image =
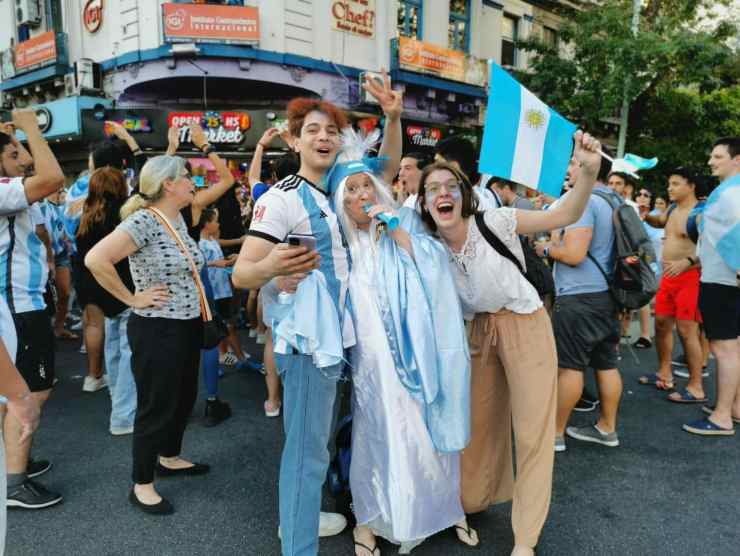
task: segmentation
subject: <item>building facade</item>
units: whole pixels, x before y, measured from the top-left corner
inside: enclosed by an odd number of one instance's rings
[[[46,111],[53,122],[76,113],[68,125],[46,131],[53,145],[68,145],[68,151],[102,134],[104,118],[122,120],[145,148],[155,152],[165,149],[167,127],[173,123],[203,121],[219,150],[232,157],[247,157],[264,130],[282,118],[286,102],[297,95],[316,95],[347,108],[357,126],[380,126],[380,110],[365,98],[359,83],[363,72],[387,69],[395,86],[404,90],[406,150],[431,149],[442,136],[461,132],[475,139],[479,136],[486,96],[487,58],[508,66],[526,68],[526,55],[516,49],[516,41],[534,34],[556,42],[558,18],[542,0],[333,0],[255,0],[212,2],[133,0],[0,0],[0,27],[2,70],[0,90],[4,107],[33,106]]]

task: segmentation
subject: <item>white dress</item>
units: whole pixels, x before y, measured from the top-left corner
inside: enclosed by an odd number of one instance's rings
[[[351,356],[353,387],[353,425],[350,482],[354,511],[358,524],[369,526],[375,534],[401,546],[399,553],[407,553],[427,537],[452,526],[464,518],[460,497],[459,453],[441,454],[436,451],[424,422],[420,403],[412,397],[399,380],[381,317],[375,283],[376,254],[367,233],[359,232],[361,257],[353,258],[349,284],[358,341]]]

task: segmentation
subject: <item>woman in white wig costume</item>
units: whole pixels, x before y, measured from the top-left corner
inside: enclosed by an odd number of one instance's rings
[[[365,157],[367,151],[377,139],[377,132],[366,139],[347,128],[343,134],[343,150],[326,179],[350,252],[352,264],[349,286],[353,317],[358,341],[350,356],[353,386],[353,426],[350,483],[357,526],[354,532],[355,552],[358,556],[379,556],[376,534],[400,546],[400,553],[407,553],[427,537],[453,526],[462,543],[478,545],[477,533],[468,527],[460,499],[459,453],[469,441],[470,366],[463,321],[444,248],[427,234],[413,209],[396,209],[388,186],[380,180],[383,160]]]

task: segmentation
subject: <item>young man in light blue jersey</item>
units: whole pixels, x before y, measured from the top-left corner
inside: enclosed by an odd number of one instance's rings
[[[247,289],[260,288],[267,284],[283,292],[295,293],[299,283],[313,270],[317,270],[332,302],[327,306],[318,307],[320,314],[328,315],[339,326],[327,334],[337,337],[345,349],[356,343],[350,318],[346,318],[349,259],[323,176],[333,167],[340,145],[340,130],[348,124],[346,115],[331,103],[312,99],[294,99],[288,106],[289,129],[295,140],[292,146],[301,158],[299,174],[287,177],[261,196],[255,206],[253,219],[233,274],[233,282],[238,287]],[[329,463],[329,444],[338,379],[341,374],[341,365],[319,369],[311,355],[295,352],[276,356],[284,390],[284,422],[286,439],[281,462],[279,484],[280,525],[283,556],[316,556],[319,537],[339,533],[347,523],[341,515],[320,513],[322,488]],[[364,86],[380,103],[386,118],[384,138],[379,154],[389,158],[385,173],[390,182],[397,170],[401,153],[401,94],[392,90],[386,77],[383,86],[369,82]],[[316,240],[316,250],[285,245],[288,234],[311,236]]]
[[[46,248],[36,235],[35,223],[29,207],[62,187],[64,177],[60,167],[39,129],[34,111],[13,111],[13,123],[1,124],[0,135],[0,291],[10,310],[18,339],[18,353],[13,355],[17,366],[40,409],[49,396],[54,379],[54,341],[50,318],[45,308],[44,294],[48,272]],[[4,424],[4,433],[7,449],[7,507],[20,507],[28,509],[44,508],[61,502],[61,497],[31,479],[51,468],[50,462],[35,462],[29,466],[31,436],[24,434],[24,427],[13,415],[9,415]],[[15,127],[25,132],[33,158],[15,138]],[[24,177],[32,165],[35,169],[34,176]]]

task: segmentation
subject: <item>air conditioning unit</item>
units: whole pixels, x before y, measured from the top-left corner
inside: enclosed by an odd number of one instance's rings
[[[75,85],[78,90],[93,90],[98,91],[102,89],[102,70],[100,64],[96,63],[92,60],[83,58],[74,63],[74,74]]]
[[[65,96],[69,97],[78,95],[78,89],[75,82],[75,75],[71,73],[64,75],[64,84]]]
[[[16,10],[16,20],[18,25],[22,24],[26,24],[34,26],[41,23],[41,14],[39,0],[15,0]]]

